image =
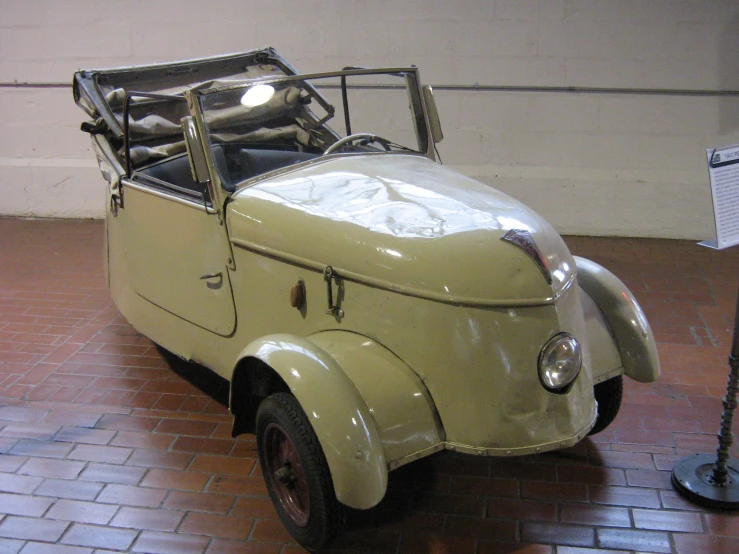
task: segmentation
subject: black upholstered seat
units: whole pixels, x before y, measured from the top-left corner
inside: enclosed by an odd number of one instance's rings
[[[256,176],[278,169],[315,158],[319,154],[291,151],[262,149],[236,148],[226,145],[216,145],[211,150],[213,159],[224,189],[232,193],[239,183]],[[204,184],[194,182],[187,154],[183,154],[157,162],[136,172],[139,175],[143,175],[186,189],[202,194],[204,190]]]

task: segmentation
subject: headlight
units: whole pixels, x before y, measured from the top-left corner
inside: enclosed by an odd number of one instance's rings
[[[548,341],[540,352],[538,364],[539,376],[544,387],[551,392],[560,393],[577,377],[582,365],[582,355],[580,346],[577,340],[567,333],[560,333]]]

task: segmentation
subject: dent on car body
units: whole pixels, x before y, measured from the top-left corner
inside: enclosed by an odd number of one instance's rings
[[[344,276],[378,283],[413,294],[450,302],[474,305],[516,305],[552,303],[573,281],[574,262],[565,245],[550,225],[533,211],[504,194],[418,156],[396,155],[378,156],[370,155],[328,159],[272,178],[237,191],[229,205],[232,242],[246,246],[299,257],[308,263],[326,263],[341,250],[340,268]],[[554,280],[550,286],[527,253],[499,239],[511,228],[529,230],[542,254]],[[282,229],[299,226],[305,238],[298,244]],[[284,226],[278,229],[270,223],[279,216]],[[505,255],[506,264],[497,263]]]

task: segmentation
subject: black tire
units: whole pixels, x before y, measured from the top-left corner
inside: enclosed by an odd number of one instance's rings
[[[286,528],[298,543],[308,550],[315,551],[328,545],[341,531],[344,521],[344,509],[336,498],[326,458],[309,421],[296,399],[288,393],[276,393],[262,401],[257,412],[256,431],[260,463],[270,496],[280,518]]]
[[[589,435],[593,435],[599,433],[607,428],[615,419],[621,407],[623,392],[623,376],[620,375],[599,383],[594,386],[594,395],[598,405],[598,413],[595,426],[590,430]]]

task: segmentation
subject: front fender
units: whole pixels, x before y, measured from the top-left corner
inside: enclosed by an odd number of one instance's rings
[[[277,334],[263,337],[249,344],[242,352],[239,359],[253,357],[264,362],[280,375],[300,404],[318,437],[329,467],[337,499],[351,508],[366,509],[373,507],[384,497],[387,487],[388,469],[379,435],[366,404],[353,383],[334,359],[325,351],[307,339],[285,334]]]
[[[609,328],[611,336],[619,355],[626,375],[639,382],[651,382],[659,379],[660,369],[657,348],[651,328],[640,306],[628,288],[612,273],[595,262],[575,256],[578,273],[578,281],[581,288],[596,304]],[[589,335],[597,335],[602,338],[606,336],[602,330],[589,330]],[[589,323],[595,323],[599,318],[593,318]]]
[[[309,340],[330,354],[355,385],[369,409],[380,438],[388,467],[393,469],[422,457],[443,449],[445,437],[443,427],[431,395],[419,377],[398,357],[379,343],[363,335],[348,331],[332,330],[320,332],[310,336]]]

